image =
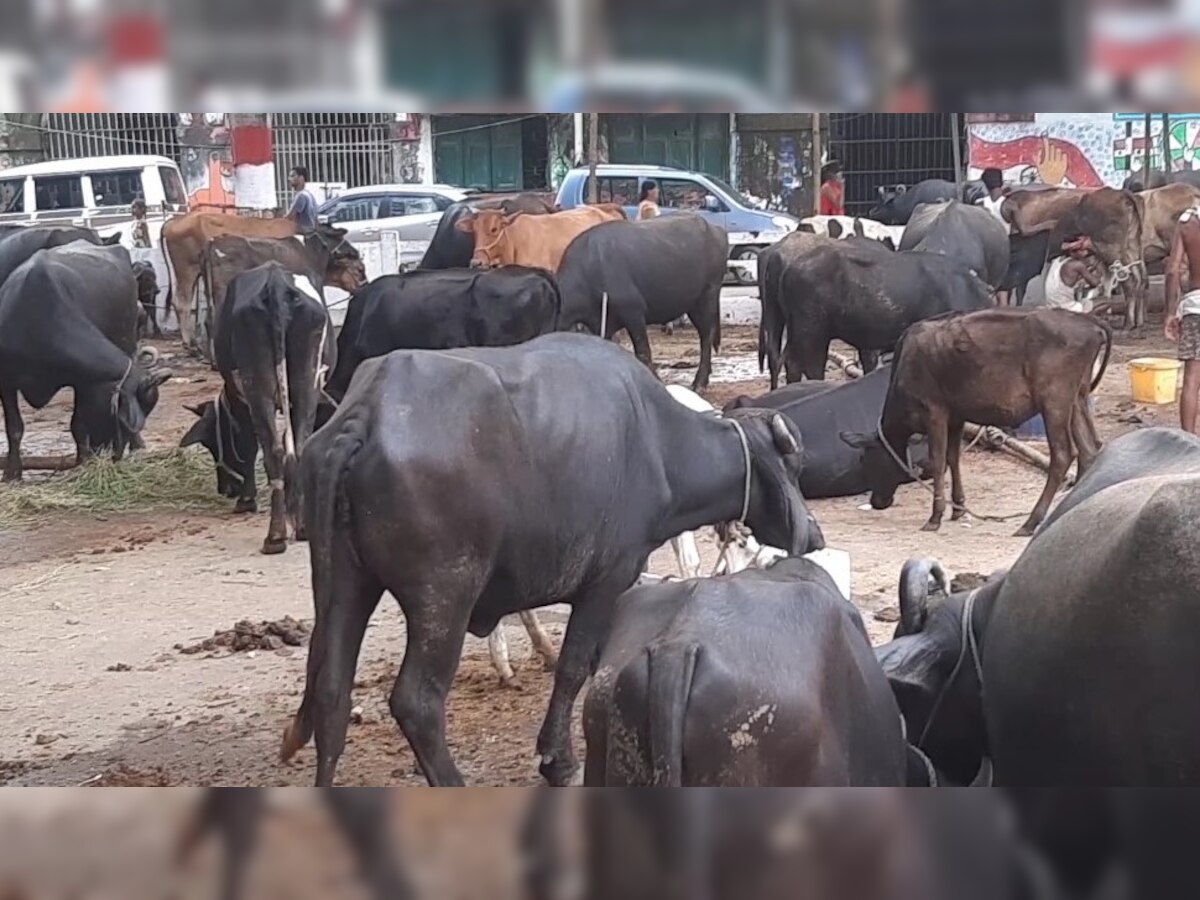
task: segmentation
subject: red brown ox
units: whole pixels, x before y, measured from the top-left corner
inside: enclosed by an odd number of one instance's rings
[[[966,422],[1012,428],[1040,414],[1045,423],[1051,461],[1045,488],[1026,524],[1016,534],[1030,536],[1044,518],[1077,453],[1080,474],[1086,471],[1101,447],[1087,399],[1102,378],[1112,350],[1112,330],[1091,317],[1059,309],[994,309],[962,314],[955,313],[917,323],[905,333],[896,349],[890,386],[877,431],[873,434],[842,434],[847,443],[867,450],[868,479],[874,487],[870,503],[877,509],[887,509],[911,466],[905,459],[910,438],[916,434],[927,434],[934,481],[933,511],[924,531],[939,531],[945,510],[945,469],[950,464],[954,521],[967,514],[960,467],[962,436]],[[1103,361],[1096,375],[1096,362],[1103,350]]]
[[[588,229],[603,222],[625,219],[626,215],[618,205],[585,206],[548,215],[505,214],[502,210],[480,210],[472,217],[462,219],[455,227],[460,231],[475,236],[475,248],[472,266],[493,267],[516,265],[541,268],[555,273],[567,248],[574,239]]]
[[[194,345],[195,325],[193,315],[193,298],[203,269],[204,253],[209,241],[220,236],[231,235],[249,238],[281,238],[295,235],[297,231],[294,221],[284,218],[272,219],[247,217],[208,212],[194,212],[168,220],[162,228],[162,243],[172,274],[168,297],[173,306],[179,323],[182,341],[187,348]]]

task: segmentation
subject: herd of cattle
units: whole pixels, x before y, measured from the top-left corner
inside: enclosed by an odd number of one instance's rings
[[[806,226],[760,255],[760,364],[769,367],[773,392],[713,410],[697,396],[665,389],[654,373],[647,328],[689,316],[701,341],[694,391],[706,388],[721,338],[720,295],[729,249],[724,232],[686,213],[630,223],[615,206],[556,212],[533,196],[456,207],[447,212],[419,271],[366,280],[362,258],[336,227],[296,236],[291,223],[193,212],[164,226],[173,305],[186,342],[195,340],[194,286],[203,279],[211,299],[212,357],[223,383],[181,443],[206,447],[216,464],[218,490],[245,512],[257,510],[255,464],[261,448],[270,488],[270,521],[263,553],[284,552],[290,539],[310,541],[315,618],[304,698],[282,741],[285,760],[316,736],[318,785],[331,785],[345,744],[357,658],[368,622],[386,590],[403,609],[409,638],[389,705],[431,785],[462,783],[445,736],[445,704],[467,634],[498,637],[501,618],[519,612],[548,662],[556,656],[532,611],[561,602],[572,607],[537,748],[546,780],[565,785],[577,774],[570,716],[585,682],[586,783],[600,785],[879,785],[948,784],[1200,784],[1200,720],[1189,711],[1187,687],[1199,678],[1190,585],[1200,441],[1164,429],[1132,433],[1102,451],[1087,401],[1108,363],[1113,334],[1101,320],[1064,310],[991,308],[1033,240],[1044,262],[1065,235],[1086,233],[1139,319],[1147,268],[1164,256],[1179,204],[1195,205],[1200,190],[1179,183],[1147,191],[1020,190],[1005,205],[1014,234],[983,210],[955,199],[921,205],[922,186],[890,199],[906,227],[898,246],[868,237],[861,220],[819,235]],[[77,456],[136,447],[168,373],[138,340],[156,329],[153,276],[86,229],[28,228],[0,235],[0,388],[9,447],[5,480],[21,477],[19,394],[37,408],[72,386]],[[953,519],[968,514],[960,467],[964,424],[1015,426],[1041,414],[1052,454],[1046,488],[1020,534],[1035,536],[1013,567],[970,594],[951,594],[940,564],[918,558],[900,572],[901,621],[894,641],[873,651],[859,613],[809,555],[825,548],[825,536],[805,500],[870,493],[873,507],[887,508],[901,483],[933,477],[930,530],[941,526],[949,467]],[[702,579],[691,533],[707,526],[748,546],[724,577]],[[830,342],[837,338],[858,349],[866,377],[838,386],[823,383]],[[673,541],[686,581],[638,586],[651,552]],[[353,292],[340,334],[323,300],[324,285]],[[1077,458],[1079,483],[1048,518],[1049,506]],[[604,339],[626,330],[634,355]],[[760,546],[775,563],[751,566]]]

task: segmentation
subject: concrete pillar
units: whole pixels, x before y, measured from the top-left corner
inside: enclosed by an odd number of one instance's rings
[[[232,113],[228,115],[233,169],[233,183],[237,208],[260,211],[275,210],[278,205],[272,131],[269,113]]]
[[[42,143],[42,132],[37,128],[41,123],[43,113],[0,113],[0,170],[41,161],[45,158]]]

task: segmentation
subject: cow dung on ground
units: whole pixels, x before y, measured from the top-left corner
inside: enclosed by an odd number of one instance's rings
[[[304,645],[311,631],[311,625],[286,616],[279,620],[254,623],[248,620],[239,621],[232,629],[216,631],[214,636],[192,645],[175,645],[181,654],[190,655],[226,649],[233,653],[247,652],[260,650],[269,651],[281,649],[285,646],[299,647]]]

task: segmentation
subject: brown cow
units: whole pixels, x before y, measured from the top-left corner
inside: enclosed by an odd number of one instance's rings
[[[277,238],[294,236],[297,232],[294,221],[286,218],[256,218],[209,212],[194,212],[168,220],[162,228],[162,244],[172,273],[167,300],[173,305],[179,324],[184,347],[193,347],[195,338],[195,325],[193,317],[193,304],[195,292],[203,269],[203,257],[208,242],[217,236],[234,235],[249,238]]]
[[[1001,210],[1003,218],[1012,225],[1015,233],[1022,236],[1029,236],[1053,230],[1061,218],[1073,209],[1085,197],[1092,193],[1092,189],[1077,189],[1059,188],[1037,189],[1028,188],[1015,191],[1006,198]]]
[[[541,268],[555,273],[567,248],[579,234],[600,223],[628,218],[622,208],[612,204],[581,207],[548,215],[506,214],[499,210],[479,210],[474,216],[462,218],[455,227],[461,232],[475,235],[475,248],[471,266],[492,267],[515,265]]]
[[[1018,536],[1031,536],[1044,518],[1077,453],[1080,474],[1087,470],[1101,446],[1087,398],[1101,380],[1111,355],[1112,333],[1108,326],[1088,316],[1060,309],[996,309],[965,313],[954,313],[921,322],[907,330],[896,349],[890,386],[876,434],[842,434],[847,444],[867,450],[865,463],[872,488],[871,505],[878,510],[891,507],[897,487],[909,477],[906,453],[912,435],[926,434],[934,478],[933,511],[924,531],[939,531],[945,509],[945,469],[950,464],[954,521],[967,513],[960,469],[962,435],[966,422],[1013,428],[1040,414],[1045,422],[1051,462],[1045,489]],[[1103,349],[1103,361],[1096,375],[1096,362]]]
[[[210,300],[206,329],[211,341],[214,323],[218,321],[229,283],[240,273],[270,261],[279,262],[286,271],[307,277],[314,288],[335,287],[352,294],[367,282],[365,266],[357,249],[345,239],[347,231],[322,224],[302,238],[256,239],[229,235],[216,238],[210,242],[203,256],[202,273]]]

